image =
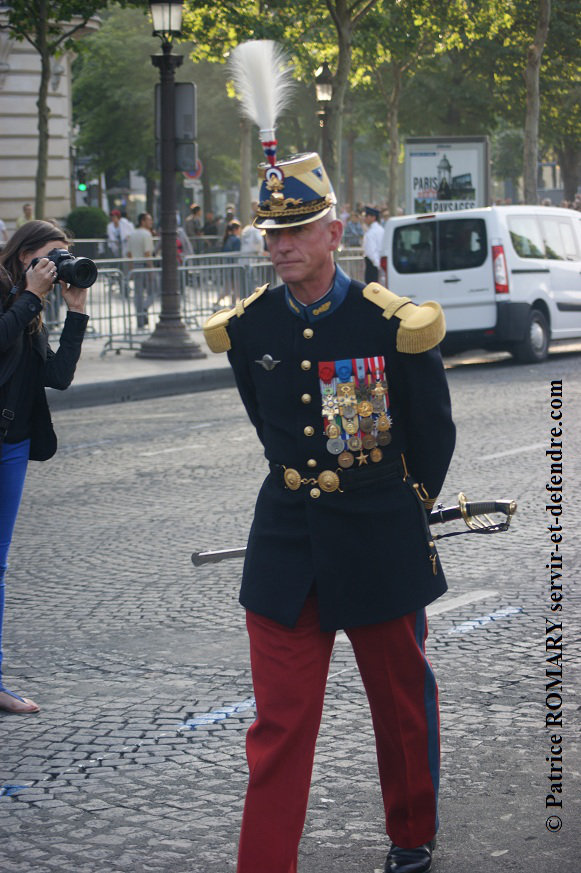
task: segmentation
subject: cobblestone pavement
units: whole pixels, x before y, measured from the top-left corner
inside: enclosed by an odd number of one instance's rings
[[[6,640],[6,674],[11,686],[29,694],[43,706],[38,717],[0,716],[0,869],[5,873],[226,873],[233,870],[245,782],[244,733],[254,714],[242,609],[237,604],[238,560],[194,570],[189,560],[192,550],[244,544],[265,462],[234,389],[208,393],[55,413],[61,451],[48,465],[32,464],[11,554]],[[579,354],[556,354],[543,366],[519,367],[508,361],[450,368],[449,374],[459,438],[458,447],[441,499],[452,505],[460,489],[471,499],[511,497],[520,505],[510,533],[452,538],[440,545],[451,591],[431,609],[429,652],[440,683],[443,748],[440,839],[434,873],[579,873],[581,866],[579,746],[579,587],[581,509],[576,498],[581,471]],[[333,657],[307,823],[301,847],[301,873],[381,871],[386,850],[371,727],[361,684],[347,640],[339,633]],[[565,505],[563,516],[564,596],[562,613],[564,661],[562,743],[564,774],[562,808],[546,811],[551,731],[545,730],[545,636],[550,607],[547,563],[551,552],[545,507],[550,466],[544,452],[550,440],[550,381],[563,380]],[[544,823],[553,810],[562,816],[562,831],[551,834]]]

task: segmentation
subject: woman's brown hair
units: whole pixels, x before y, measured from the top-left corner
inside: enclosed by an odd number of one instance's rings
[[[55,242],[55,248],[68,246],[70,242],[63,230],[51,222],[39,220],[32,220],[27,222],[14,232],[0,253],[0,301],[2,309],[6,310],[23,289],[24,285],[22,281],[25,272],[19,255],[33,252],[50,242]],[[15,295],[10,293],[13,287],[18,289]]]

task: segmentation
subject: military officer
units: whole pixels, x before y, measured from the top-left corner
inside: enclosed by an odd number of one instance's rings
[[[239,844],[238,873],[296,873],[328,668],[336,629],[344,629],[353,647],[370,704],[388,834],[392,842],[385,864],[386,873],[424,873],[431,869],[433,842],[438,827],[439,729],[436,681],[425,653],[426,625],[425,606],[445,592],[447,586],[426,517],[443,483],[456,440],[448,390],[438,345],[445,332],[442,310],[435,302],[416,306],[379,285],[351,281],[334,262],[333,253],[341,242],[342,226],[335,213],[335,197],[318,154],[308,153],[259,167],[261,190],[256,225],[265,231],[270,256],[283,285],[260,288],[233,309],[217,312],[205,325],[206,340],[213,352],[227,351],[243,403],[263,445],[270,470],[259,492],[244,565],[240,600],[246,611],[257,716],[247,735],[247,755],[250,773]]]

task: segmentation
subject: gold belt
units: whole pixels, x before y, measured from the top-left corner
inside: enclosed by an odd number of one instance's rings
[[[290,490],[295,491],[299,490],[302,485],[310,485],[317,486],[323,491],[330,493],[337,491],[343,493],[340,487],[340,481],[338,473],[328,470],[324,470],[315,478],[309,478],[301,477],[301,475],[296,469],[283,467],[284,471],[283,477],[285,486]]]

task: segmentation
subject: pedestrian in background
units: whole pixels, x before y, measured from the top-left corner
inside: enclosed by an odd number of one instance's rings
[[[107,239],[109,248],[112,254],[116,258],[127,258],[127,244],[129,237],[134,229],[133,224],[126,219],[123,219],[121,212],[117,209],[113,209],[110,213],[111,220],[107,226]]]
[[[87,289],[78,289],[60,281],[61,292],[68,309],[57,353],[51,350],[42,316],[43,308],[54,289],[57,270],[54,263],[45,256],[54,248],[66,248],[69,244],[65,234],[59,228],[48,222],[32,220],[16,230],[0,254],[0,472],[0,710],[18,714],[39,712],[39,705],[7,689],[2,680],[2,623],[5,600],[5,576],[9,549],[23,489],[29,459],[42,461],[54,456],[57,444],[46,397],[45,386],[65,390],[72,381],[79,356],[88,318],[85,312]]]
[[[192,250],[196,250],[196,240],[202,233],[202,212],[199,204],[193,203],[190,207],[190,211],[185,220],[185,231],[192,245]]]
[[[264,231],[273,265],[285,284],[272,288],[264,285],[232,309],[215,313],[204,326],[205,337],[212,352],[227,351],[242,401],[262,443],[270,469],[258,496],[243,572],[240,600],[246,611],[257,718],[246,734],[249,777],[239,845],[237,873],[297,873],[298,848],[305,819],[313,761],[335,631],[343,628],[352,645],[370,704],[388,835],[393,840],[385,864],[385,873],[427,873],[431,867],[433,842],[438,825],[439,733],[437,685],[424,649],[427,634],[426,605],[444,593],[447,586],[426,518],[444,481],[455,441],[448,388],[438,345],[445,333],[443,314],[437,303],[419,307],[378,286],[351,281],[333,261],[344,230],[334,210],[335,197],[318,154],[310,153],[260,167],[260,201],[256,225]]]
[[[216,236],[218,233],[217,222],[213,211],[208,210],[205,215],[205,222],[203,228],[203,234],[206,236]]]
[[[356,212],[352,212],[350,215],[344,228],[343,241],[344,245],[348,247],[356,247],[360,246],[362,241],[364,232],[360,220],[359,216]]]
[[[380,262],[380,254],[384,231],[380,221],[380,213],[377,208],[369,206],[364,206],[363,217],[364,222],[367,227],[363,239],[363,250],[365,265],[365,283],[376,282],[379,280]]]
[[[241,250],[242,254],[249,255],[250,257],[264,255],[264,237],[262,233],[254,224],[257,214],[259,202],[255,200],[251,202],[252,217],[249,223],[242,228],[241,235]]]
[[[226,230],[228,226],[235,218],[235,208],[234,204],[230,203],[226,205],[225,215],[217,220],[217,229],[218,235],[224,237]]]
[[[132,265],[134,285],[134,303],[136,312],[138,329],[148,326],[148,310],[155,298],[155,278],[151,272],[153,266],[154,244],[152,233],[153,223],[152,216],[148,213],[141,213],[138,217],[138,226],[129,237],[127,245],[127,256],[132,259]]]
[[[225,252],[233,252],[240,251],[241,247],[241,241],[240,237],[241,233],[241,223],[235,219],[230,221],[226,227],[223,240],[222,251]]]
[[[17,229],[24,225],[27,222],[33,219],[33,213],[32,206],[29,202],[22,205],[22,214],[16,221],[16,227]]]
[[[345,203],[339,213],[339,217],[344,227],[347,223],[352,212],[351,208],[351,204]]]

